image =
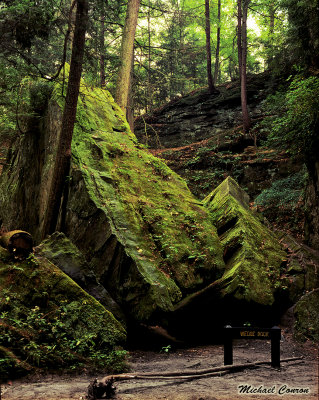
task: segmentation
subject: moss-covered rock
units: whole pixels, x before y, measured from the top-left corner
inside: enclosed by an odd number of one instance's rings
[[[72,169],[68,178],[69,190],[64,231],[85,256],[98,280],[109,292],[117,303],[135,319],[142,321],[150,319],[154,312],[159,310],[168,311],[185,295],[197,290],[218,278],[222,275],[225,267],[220,244],[215,228],[206,209],[193,196],[182,179],[170,170],[164,162],[154,157],[138,144],[121,111],[106,90],[89,88],[82,80],[72,145]],[[32,220],[28,229],[36,239],[40,237],[42,221],[44,215],[57,139],[60,133],[63,100],[62,81],[55,88],[45,116],[40,124],[27,132],[11,160],[8,167],[1,177],[0,190],[4,202],[0,206],[0,217],[5,225],[22,222],[18,228],[27,229],[28,219]],[[26,169],[36,163],[33,179],[19,173]],[[26,154],[28,149],[30,153],[28,161]]]
[[[55,232],[40,244],[35,250],[36,254],[46,258],[58,267],[88,293],[96,299],[119,320],[124,323],[125,317],[119,306],[115,302],[107,291],[97,280],[96,276],[90,268],[84,256],[72,242],[61,232]]]
[[[303,341],[309,339],[314,341],[319,342],[319,288],[306,294],[299,300],[295,306],[294,310],[295,318],[295,331],[294,333],[296,338]]]
[[[203,201],[210,211],[217,229],[223,247],[226,270],[222,279],[228,281],[227,285],[222,289],[222,296],[230,295],[236,299],[267,306],[273,305],[275,300],[275,294],[281,287],[281,265],[286,258],[286,254],[277,238],[260,220],[249,208],[247,195],[230,176],[220,185]]]
[[[318,252],[310,248],[306,245],[300,242],[290,235],[285,232],[277,232],[277,236],[279,237],[280,241],[287,253],[287,263],[286,267],[282,269],[282,282],[287,288],[287,295],[291,304],[295,304],[304,294],[313,290],[319,287],[319,256]]]
[[[154,157],[139,146],[120,110],[108,93],[100,89],[89,89],[82,84],[72,148],[74,164],[74,170],[81,174],[87,195],[98,211],[102,211],[97,220],[107,223],[109,236],[104,238],[104,246],[108,239],[116,247],[109,265],[105,262],[109,255],[107,245],[102,256],[94,258],[95,267],[100,271],[100,277],[119,303],[125,306],[136,319],[145,320],[157,309],[167,311],[186,293],[190,292],[221,276],[224,266],[219,240],[208,213],[192,195],[183,180],[169,169],[165,163]],[[77,200],[71,196],[71,211],[81,209],[81,196]],[[57,88],[55,94],[57,102],[60,88]]]
[[[117,346],[124,343],[126,336],[125,330],[109,311],[104,308],[99,302],[85,292],[71,279],[57,267],[45,258],[31,256],[23,262],[1,258],[0,263],[0,285],[1,291],[0,314],[0,372],[3,377],[14,374],[40,369],[65,369],[87,367],[94,368],[115,369],[123,364],[123,351],[118,350]],[[1,254],[6,253],[1,248]]]

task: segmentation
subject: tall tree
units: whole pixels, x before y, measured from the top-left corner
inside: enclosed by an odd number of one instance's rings
[[[210,0],[205,0],[205,25],[206,41],[206,45],[207,67],[207,75],[209,91],[210,93],[214,93],[215,89],[213,81],[212,73],[211,58],[211,38],[210,17]]]
[[[242,110],[243,126],[244,132],[249,132],[251,125],[251,121],[248,110],[247,101],[247,73],[246,69],[247,61],[247,23],[248,7],[251,0],[237,0],[237,5],[238,13],[237,17],[238,21],[237,30],[238,56],[239,70],[240,74],[241,90],[241,106]]]
[[[105,86],[106,81],[105,80],[106,76],[105,71],[105,41],[104,37],[105,31],[105,16],[104,13],[101,17],[101,23],[100,30],[101,28],[100,37],[100,48],[101,46],[100,53],[100,83],[102,88],[106,87]]]
[[[122,39],[120,55],[120,67],[119,69],[116,87],[115,100],[125,113],[126,112],[130,82],[131,66],[132,68],[134,42],[140,4],[140,0],[129,0],[127,7],[126,17]]]
[[[301,0],[297,2],[293,0],[283,0],[283,3],[288,12],[289,27],[290,31],[289,34],[291,42],[291,47],[295,56],[299,56],[299,62],[303,63],[305,67],[310,67],[314,69],[319,69],[319,0]]]
[[[218,0],[218,4],[217,21],[217,29],[216,48],[215,60],[214,77],[214,84],[216,84],[218,78],[219,68],[219,62],[220,44],[221,24],[221,0]]]
[[[71,155],[71,145],[76,115],[77,105],[79,93],[83,62],[84,49],[85,45],[85,38],[88,22],[88,0],[77,0],[77,4],[74,34],[68,84],[62,120],[61,132],[58,140],[56,157],[51,180],[48,199],[42,227],[42,238],[53,232],[56,228],[63,193],[70,167]]]

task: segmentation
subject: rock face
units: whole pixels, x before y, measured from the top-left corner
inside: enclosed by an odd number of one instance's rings
[[[1,298],[0,311],[1,315],[0,332],[1,377],[7,377],[13,373],[15,377],[20,373],[34,371],[38,368],[50,369],[69,368],[84,366],[106,368],[110,370],[123,362],[123,352],[117,351],[116,346],[123,344],[126,338],[126,332],[120,323],[96,300],[85,292],[71,279],[56,266],[43,257],[32,257],[22,262],[13,259],[6,249],[0,248],[0,276]]]
[[[249,208],[248,196],[232,178],[228,177],[225,181],[214,190],[203,202],[210,211],[217,229],[224,251],[224,258],[226,265],[226,270],[224,275],[231,279],[230,283],[223,289],[223,295],[254,303],[271,306],[275,300],[275,294],[280,285],[280,267],[286,258],[286,254],[279,243],[278,239],[258,218]]]
[[[96,276],[90,268],[82,253],[77,248],[63,233],[55,232],[55,233],[42,242],[35,250],[37,255],[44,257],[58,267],[90,295],[96,299],[119,320],[124,323],[125,317],[119,306],[114,301],[107,291],[97,280]]]
[[[241,116],[240,86],[237,82],[232,82],[219,87],[220,93],[212,95],[206,90],[190,94],[174,100],[157,110],[150,115],[139,117],[136,122],[135,132],[139,140],[153,148],[170,148],[196,142],[212,137],[219,137],[223,140],[224,133],[235,125],[240,124]],[[252,79],[248,78],[248,100],[251,107],[253,116],[257,116],[260,111],[253,109],[262,98],[266,87],[267,77],[266,73]]]
[[[295,338],[303,340],[310,339],[319,342],[319,312],[318,314],[319,306],[319,287],[303,296],[297,303],[294,309],[295,319],[296,317],[295,330]]]
[[[191,294],[177,305],[169,322],[177,333],[180,329],[189,340],[201,331],[203,339],[209,340],[216,335],[221,340],[221,327],[225,325],[240,326],[248,323],[254,326],[272,326],[278,323],[280,314],[292,304],[291,300],[287,299],[287,278],[284,272],[287,260],[287,254],[276,235],[269,230],[261,221],[260,216],[249,209],[248,196],[232,178],[228,177],[204,200],[204,204],[210,212],[217,230],[223,249],[224,260],[226,267],[223,276],[196,293]],[[192,324],[187,324],[187,320],[191,320]]]
[[[282,271],[283,285],[286,289],[286,294],[288,301],[294,304],[305,294],[319,287],[319,254],[318,252],[299,242],[290,235],[283,232],[278,232],[278,235],[280,242],[284,247],[287,254],[287,266]]]
[[[310,165],[308,166],[309,174],[309,183],[307,188],[306,197],[306,209],[305,234],[305,238],[310,246],[318,250],[319,250],[319,199],[319,161],[315,161]]]

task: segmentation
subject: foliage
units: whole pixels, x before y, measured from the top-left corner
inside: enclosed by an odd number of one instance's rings
[[[32,255],[26,260],[18,264],[11,259],[4,249],[0,248],[1,255],[0,272],[1,299],[0,304],[0,371],[2,376],[17,374],[23,374],[37,369],[48,370],[56,369],[73,370],[80,368],[115,370],[119,370],[125,368],[125,352],[116,346],[125,338],[124,330],[111,314],[94,299],[88,295],[60,270],[43,258],[37,258]]]
[[[318,148],[319,107],[319,78],[315,76],[305,78],[301,75],[297,75],[292,81],[287,92],[278,92],[268,98],[268,110],[271,112],[278,107],[279,115],[271,116],[264,120],[264,125],[271,129],[271,133],[269,137],[269,142],[290,149],[295,156],[303,156],[306,162],[314,156],[313,149]]]
[[[307,173],[305,169],[302,170],[294,174],[282,179],[273,182],[271,187],[262,191],[256,198],[255,201],[256,204],[266,207],[287,207],[290,211],[298,206],[298,203],[302,200],[307,180]]]
[[[288,48],[289,56],[291,64],[297,64],[307,68],[319,69],[319,23],[318,2],[315,0],[281,0],[281,4],[284,9],[287,10],[288,18],[288,31],[286,37],[286,45]]]
[[[172,346],[170,345],[166,345],[168,346],[163,346],[160,351],[161,353],[168,354],[171,352],[172,348]]]
[[[126,352],[120,349],[107,352],[101,348],[101,343],[94,332],[89,332],[81,336],[81,338],[74,336],[71,323],[77,318],[77,314],[83,312],[83,304],[76,302],[68,304],[66,300],[63,305],[54,309],[47,315],[37,306],[33,307],[26,315],[22,313],[15,315],[4,310],[0,315],[1,327],[1,333],[0,346],[13,349],[18,349],[19,357],[27,363],[37,368],[48,370],[55,368],[60,365],[66,369],[77,369],[83,367],[89,367],[93,369],[107,369],[117,371],[123,369],[123,362]],[[12,359],[5,359],[0,366],[1,376],[8,374],[8,364],[12,364]],[[5,304],[11,300],[9,294],[5,300]]]

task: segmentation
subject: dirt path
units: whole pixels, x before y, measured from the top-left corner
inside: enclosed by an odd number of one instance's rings
[[[318,400],[318,350],[310,344],[301,347],[287,338],[281,343],[281,358],[285,358],[303,355],[303,360],[286,363],[282,363],[281,369],[277,370],[265,365],[257,368],[189,381],[140,380],[116,382],[117,392],[116,400],[234,400],[238,399],[257,400],[279,399],[290,400]],[[192,370],[209,368],[223,365],[223,347],[214,345],[173,351],[167,354],[156,352],[132,351],[130,361],[132,372],[157,372],[181,370],[186,372]],[[92,376],[83,375],[79,376],[51,376],[13,381],[11,385],[5,385],[3,389],[2,400],[62,400],[85,399],[88,384],[92,381]],[[270,359],[270,343],[258,341],[235,342],[234,351],[234,363],[245,363]],[[271,393],[259,395],[250,393],[238,393],[246,387],[245,391],[263,389]],[[291,394],[292,389],[299,394]]]

